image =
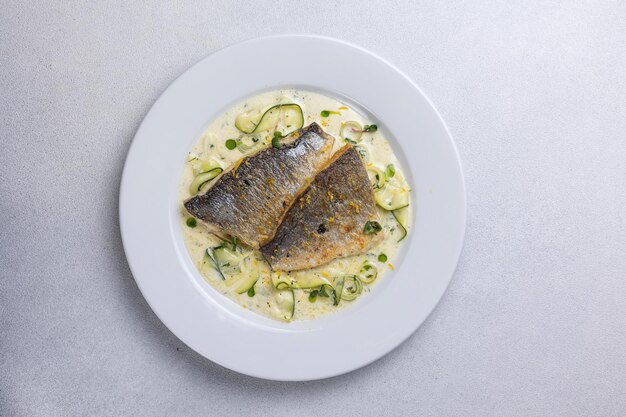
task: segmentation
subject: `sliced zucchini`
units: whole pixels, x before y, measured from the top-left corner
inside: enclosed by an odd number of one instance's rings
[[[297,275],[281,274],[273,273],[271,274],[273,285],[276,287],[286,285],[295,289],[305,289],[316,288],[325,285],[331,285],[329,280],[318,274],[302,274],[301,276]]]
[[[333,301],[333,305],[337,306],[341,300],[342,298],[344,283],[344,278],[343,276],[339,276],[334,279],[333,286],[331,287],[332,291]]]
[[[213,254],[215,259],[219,264],[222,267],[237,264],[242,260],[237,252],[237,251],[225,245],[221,245],[213,249]]]
[[[255,149],[259,144],[259,139],[255,137],[249,138],[251,137],[245,138],[247,137],[241,137],[236,139],[236,146],[239,151],[243,154],[245,154]]]
[[[401,234],[397,242],[401,241],[405,238],[407,234],[407,230],[406,228],[408,223],[408,219],[409,213],[408,207],[406,207],[391,211],[394,217],[394,218],[398,224],[398,228]]]
[[[399,209],[409,205],[409,191],[393,182],[387,182],[383,187],[375,191],[375,199],[377,204],[382,208],[390,211]]]
[[[224,171],[221,167],[215,167],[206,172],[203,172],[197,175],[192,181],[189,190],[192,196],[193,195],[197,194],[199,191],[205,184],[214,179]]]
[[[295,295],[293,289],[285,284],[280,286],[278,288],[274,288],[274,303],[271,303],[271,311],[274,316],[285,321],[291,321],[294,315],[295,309]]]
[[[327,278],[317,274],[313,276],[309,276],[299,277],[294,285],[291,285],[295,288],[306,289],[313,288],[325,285],[332,286]]]
[[[280,120],[280,116],[281,106],[273,106],[266,111],[259,120],[257,125],[252,132],[243,132],[246,133],[253,133],[274,130],[277,126]]]
[[[247,273],[239,279],[234,283],[233,290],[238,294],[242,294],[246,292],[255,285],[259,278],[258,274]]]
[[[212,170],[217,168],[221,168],[219,164],[212,160],[202,160],[199,165],[200,173],[208,172]]]
[[[221,164],[212,157],[208,159],[202,159],[198,158],[190,162],[193,169],[194,177],[202,173],[208,172],[216,168],[221,168]]]
[[[367,172],[373,189],[378,189],[382,188],[385,183],[385,176],[382,170],[377,167],[373,165],[367,168]]]
[[[348,301],[351,301],[355,299],[361,294],[363,285],[361,281],[358,276],[354,275],[347,275],[344,277],[344,281],[341,294],[341,299]]]
[[[233,264],[225,273],[227,276],[227,283],[236,293],[241,294],[249,290],[256,283],[259,278],[259,264],[252,252],[249,252],[241,258],[237,265]]]
[[[242,266],[244,258],[243,258],[241,253],[236,250],[234,250],[226,245],[222,245],[212,249],[213,258],[216,262],[219,269],[226,278],[230,278],[237,274],[242,273]]]
[[[302,109],[298,104],[292,103],[274,105],[266,110],[263,114],[251,112],[241,114],[236,118],[235,125],[242,133],[250,134],[275,129],[280,123],[290,131],[296,130],[302,128],[304,123],[304,118]]]
[[[294,131],[303,127],[304,123],[304,117],[302,109],[299,105],[295,104],[286,104],[281,106],[281,108],[284,112],[282,116],[282,124],[287,131],[290,132]]]
[[[205,275],[207,274],[209,269],[215,271],[219,276],[223,280],[227,279],[222,272],[217,261],[215,259],[212,252],[213,248],[208,248],[205,252],[203,258],[203,262],[201,266],[201,272]]]
[[[371,284],[377,277],[378,273],[378,269],[376,265],[368,260],[366,260],[361,268],[360,273],[360,278],[363,284]]]
[[[235,120],[235,127],[242,132],[247,133],[253,133],[258,123],[262,116],[261,112],[257,110],[253,110],[248,112],[242,113],[237,116]]]
[[[259,262],[251,251],[244,251],[239,247],[234,240],[232,242],[224,241],[222,245],[212,248],[208,248],[205,254],[202,266],[203,270],[209,267],[217,272],[222,280],[226,281],[226,284],[232,288],[236,293],[241,294],[247,291],[256,284],[259,278]]]
[[[339,133],[340,138],[351,144],[355,144],[361,141],[362,133],[363,132],[362,127],[358,122],[354,121],[349,121],[342,123]]]

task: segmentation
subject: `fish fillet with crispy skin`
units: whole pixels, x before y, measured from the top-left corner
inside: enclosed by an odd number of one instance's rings
[[[311,184],[299,197],[286,214],[272,241],[262,247],[261,251],[274,270],[288,271],[312,268],[329,262],[337,258],[357,255],[365,252],[383,239],[383,232],[364,234],[365,222],[380,220],[365,165],[355,148],[348,144],[336,152],[327,168],[320,172]]]
[[[251,156],[243,158],[234,168],[222,174],[201,194],[188,199],[184,204],[190,214],[200,220],[213,232],[220,235],[236,236],[243,243],[257,249],[272,239],[283,217],[298,195],[308,186],[315,176],[329,161],[335,139],[323,131],[319,125],[314,123],[295,132],[282,140],[280,148],[268,147]]]

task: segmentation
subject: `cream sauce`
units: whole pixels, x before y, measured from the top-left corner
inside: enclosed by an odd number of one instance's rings
[[[263,134],[258,143],[252,143],[249,135],[243,135],[235,126],[236,117],[240,114],[256,110],[263,111],[273,105],[284,103],[296,103],[302,107],[304,114],[304,127],[315,121],[329,134],[336,138],[333,152],[347,143],[339,135],[342,124],[348,121],[356,121],[362,126],[375,123],[348,106],[333,98],[313,92],[289,89],[262,93],[235,105],[214,120],[201,136],[191,151],[184,166],[180,184],[179,198],[183,237],[192,260],[206,280],[216,289],[242,307],[272,318],[279,318],[271,276],[271,270],[257,250],[252,255],[252,264],[260,277],[254,287],[255,295],[251,297],[246,293],[238,294],[234,291],[232,280],[222,280],[212,268],[207,268],[204,259],[207,248],[219,245],[222,240],[209,233],[199,220],[196,228],[185,225],[189,216],[182,203],[191,196],[189,188],[194,176],[203,171],[203,167],[219,165],[225,169],[239,161],[245,155],[256,152],[264,146],[271,146],[270,132]],[[401,232],[391,212],[379,208],[385,239],[366,254],[335,260],[325,265],[307,270],[292,272],[293,278],[330,277],[346,274],[359,274],[363,263],[368,260],[378,267],[378,276],[372,284],[363,284],[363,292],[353,301],[342,301],[335,307],[329,298],[317,297],[316,302],[309,302],[309,289],[294,289],[295,301],[294,320],[312,319],[341,309],[368,295],[383,278],[386,272],[394,269],[394,263],[403,242],[398,243]],[[408,189],[400,164],[383,133],[377,132],[363,134],[358,145],[367,151],[366,163],[367,167],[377,167],[383,172],[388,164],[393,164],[395,171],[394,179]],[[234,139],[243,137],[247,144],[255,147],[243,153],[237,148],[230,150],[224,145],[228,139]],[[340,113],[324,117],[320,114],[324,109]],[[379,262],[379,254],[386,254],[386,262]],[[406,227],[409,234],[411,221],[408,217]]]

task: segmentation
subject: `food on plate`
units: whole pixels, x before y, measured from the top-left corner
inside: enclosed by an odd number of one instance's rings
[[[207,283],[245,309],[282,321],[291,321],[312,319],[337,311],[371,292],[386,274],[396,267],[403,243],[411,231],[410,188],[401,164],[381,129],[354,107],[326,95],[302,90],[284,89],[259,94],[235,105],[213,120],[191,149],[185,162],[179,190],[182,235],[191,260]]]
[[[261,252],[274,271],[293,271],[316,267],[327,263],[337,258],[352,256],[364,253],[384,238],[384,232],[372,225],[380,225],[380,220],[369,178],[363,160],[352,145],[348,144],[336,152],[328,166],[318,174],[310,185],[291,207],[281,223],[273,240],[262,247]]]
[[[284,215],[297,197],[326,163],[331,156],[334,138],[326,134],[317,124],[313,123],[307,127],[295,131],[280,141],[280,146],[269,146],[241,159],[227,171],[223,172],[212,181],[208,180],[207,189],[185,201],[184,205],[188,212],[207,226],[212,231],[223,237],[231,236],[237,238],[240,242],[256,249],[271,240]]]

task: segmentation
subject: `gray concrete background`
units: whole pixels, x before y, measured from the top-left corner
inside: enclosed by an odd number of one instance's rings
[[[626,412],[626,7],[625,2],[416,2],[410,1],[212,2],[46,2],[4,1],[0,8],[0,410],[1,416],[306,416],[310,415],[625,416]],[[309,32],[347,39],[379,53],[409,74],[427,93],[444,116],[459,147],[467,182],[468,229],[458,269],[438,308],[412,338],[382,360],[351,374],[312,383],[276,383],[242,376],[207,361],[183,345],[153,314],[135,285],[124,256],[118,228],[118,191],[123,161],[136,128],[156,98],[182,71],[216,49],[250,37],[285,32]]]

